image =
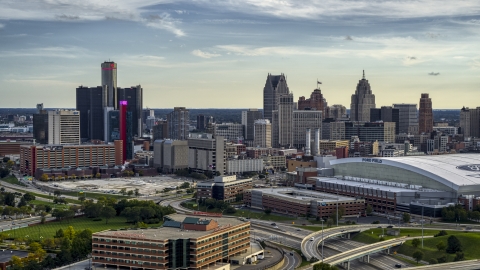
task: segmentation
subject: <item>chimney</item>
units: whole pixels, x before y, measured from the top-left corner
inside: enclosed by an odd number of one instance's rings
[[[310,148],[311,140],[311,132],[310,128],[307,128],[306,131],[306,137],[305,154],[306,156],[310,156],[311,154]]]
[[[316,157],[316,155],[320,155],[319,146],[320,134],[320,130],[321,129],[317,128],[315,130],[315,135],[314,146],[313,153]]]

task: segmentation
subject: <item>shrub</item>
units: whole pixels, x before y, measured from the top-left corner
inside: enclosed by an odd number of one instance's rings
[[[92,221],[102,221],[102,218],[93,218]]]
[[[373,221],[372,224],[380,224],[380,221],[376,220],[378,221]]]
[[[443,263],[447,262],[447,258],[444,254],[442,257],[437,258],[438,263]]]
[[[437,259],[433,258],[432,258],[428,261],[430,265],[431,264],[438,264],[438,263]]]
[[[446,231],[445,230],[441,230],[442,231],[438,231],[440,232],[436,234],[433,236],[436,237],[448,235]]]

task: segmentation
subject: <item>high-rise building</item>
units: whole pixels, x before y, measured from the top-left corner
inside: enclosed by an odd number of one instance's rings
[[[405,104],[401,103],[403,104],[393,104],[393,108],[398,109],[399,109],[399,117],[398,134],[404,133],[407,134],[413,129],[418,129],[418,117],[417,104]]]
[[[460,130],[464,137],[464,138],[469,137],[476,137],[476,138],[480,137],[480,107],[474,108],[471,109],[467,107],[463,107],[460,112]]]
[[[309,99],[307,99],[303,96],[300,97],[297,104],[298,108],[298,110],[313,110],[322,111],[322,115],[323,119],[325,119],[327,110],[327,102],[325,98],[323,96],[319,87],[318,89],[314,89],[312,93],[311,94]]]
[[[350,139],[353,137],[358,137],[359,140],[363,142],[372,142],[376,141],[391,142],[395,142],[395,123],[391,122],[366,122],[362,123],[354,122],[345,122],[345,139]]]
[[[256,120],[261,119],[262,119],[262,112],[257,109],[249,109],[246,111],[242,111],[242,115],[241,122],[244,127],[244,139],[247,140],[254,140],[254,124]]]
[[[465,107],[463,107],[460,111],[460,133],[463,134],[464,138],[466,137],[470,137],[471,132],[470,129],[470,109]],[[35,124],[35,119],[34,121],[34,126]],[[34,128],[34,133],[35,131],[35,126]]]
[[[300,149],[306,146],[306,130],[308,129],[312,130],[319,129],[321,130],[322,124],[322,116],[323,112],[320,110],[294,110],[292,119],[293,123],[293,146],[298,149]]]
[[[106,86],[89,87],[79,86],[76,90],[76,110],[80,112],[80,135],[83,140],[104,140],[105,132],[105,109],[107,106],[108,91]]]
[[[161,121],[157,121],[157,123],[153,128],[153,140],[165,139],[169,137],[168,126],[168,124],[166,120],[159,120]]]
[[[419,107],[419,132],[420,134],[425,133],[431,133],[433,130],[433,121],[432,102],[430,97],[429,99],[429,94],[425,93],[422,93],[421,95]]]
[[[293,101],[293,96],[292,92],[287,94],[280,94],[278,97],[278,101],[277,110],[272,111],[272,141],[273,147],[282,147],[289,148],[293,146],[293,112],[295,108],[295,104]]]
[[[330,135],[329,139],[332,140],[338,140],[351,139],[346,137],[345,129],[346,125],[346,122],[331,122],[330,125]]]
[[[107,112],[107,118],[106,127],[107,135],[106,142],[113,142],[121,140],[120,131],[120,110],[111,110]],[[134,151],[133,148],[134,147],[133,142],[133,129],[132,116],[132,112],[126,111],[125,118],[126,116],[125,137],[125,142],[122,141],[122,160],[125,155],[125,160],[126,159],[132,159]]]
[[[106,61],[101,64],[101,86],[107,88],[107,107],[113,107],[118,110],[117,82],[117,64],[114,62]]]
[[[363,78],[359,82],[356,89],[355,94],[353,94],[351,98],[350,115],[350,120],[353,121],[367,122],[370,121],[370,109],[376,107],[375,102],[375,96],[372,92],[369,82],[365,78],[365,74],[363,71]]]
[[[197,118],[196,129],[200,131],[204,131],[206,127],[206,119],[205,115],[201,114],[197,115]]]
[[[174,107],[174,110],[167,115],[168,130],[169,134],[169,138],[175,140],[187,140],[189,136],[189,129],[190,121],[189,110],[184,107]]]
[[[146,124],[146,119],[147,121],[148,117],[155,117],[154,110],[150,109],[143,109],[142,112],[142,118],[145,124]]]
[[[327,110],[328,108],[325,118],[332,118],[335,120],[336,120],[340,118],[345,118],[347,115],[346,107],[342,105],[338,104],[337,104],[327,107]]]
[[[134,136],[142,137],[143,131],[143,118],[142,120],[143,114],[143,90],[141,86],[137,85],[138,86],[133,86],[129,88],[117,88],[117,96],[118,100],[122,100],[127,101],[128,105],[126,110],[132,112],[133,126],[133,132]],[[118,109],[118,104],[117,107]]]
[[[224,123],[220,124],[215,124],[213,125],[214,131],[213,133],[215,138],[216,136],[220,136],[224,137],[227,141],[235,141],[242,140],[244,131],[243,132],[243,127],[245,127],[241,124],[233,123]]]
[[[257,119],[259,120],[255,120],[254,127],[254,144],[252,144],[256,147],[267,148],[271,148],[272,146],[271,140],[272,134],[271,136],[272,127],[270,121],[267,119]]]
[[[226,142],[225,138],[221,136],[213,137],[212,134],[204,134],[194,133],[188,140],[189,153],[188,154],[188,167],[194,171],[204,173],[209,171],[212,172],[217,172],[222,175],[225,175],[226,146]]]
[[[66,144],[81,144],[80,135],[80,115],[79,111],[73,110],[57,110],[55,111],[48,111],[48,144],[57,144],[61,145]]]
[[[48,115],[47,111],[42,109],[38,111],[38,113],[33,115],[33,137],[38,144],[47,144],[48,142]]]
[[[273,111],[278,110],[278,98],[280,94],[289,94],[289,89],[284,74],[278,75],[274,75],[268,74],[265,86],[263,92],[263,114],[265,119],[267,119],[273,123],[272,114]]]
[[[396,134],[399,134],[399,109],[397,108],[393,108],[389,106],[383,106],[380,108],[372,108],[370,114],[370,122],[382,121],[385,122],[394,122],[396,126],[396,131],[395,129]]]

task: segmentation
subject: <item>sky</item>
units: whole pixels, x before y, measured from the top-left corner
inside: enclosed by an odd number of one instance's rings
[[[418,103],[421,93],[429,93],[435,109],[455,109],[480,106],[480,0],[438,1],[434,0],[234,0],[39,0],[0,0],[0,107],[11,108],[19,107],[32,108],[38,103],[44,103],[45,108],[75,108],[75,88],[81,85],[94,87],[101,84],[100,63],[110,60],[118,63],[118,87],[128,87],[141,84],[144,90],[144,106],[151,108],[170,108],[176,106],[191,108],[263,108],[263,89],[268,74],[286,74],[289,87],[295,98],[309,95],[316,87],[317,80],[322,82],[321,90],[329,105],[341,104],[349,108],[350,100],[364,69],[376,99],[376,106],[390,106],[394,103]]]

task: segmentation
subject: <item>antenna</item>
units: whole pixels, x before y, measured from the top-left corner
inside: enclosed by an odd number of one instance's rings
[[[365,79],[365,71],[363,69],[363,79]]]

